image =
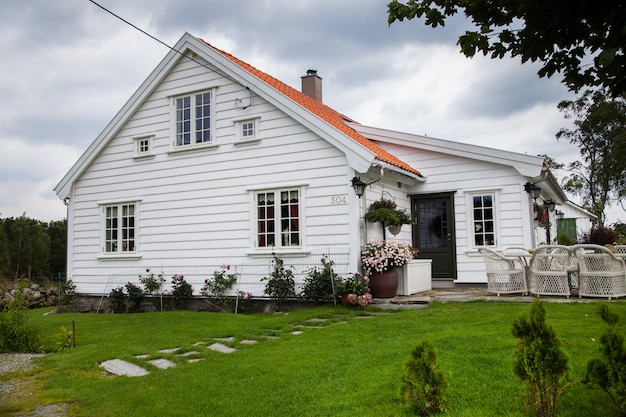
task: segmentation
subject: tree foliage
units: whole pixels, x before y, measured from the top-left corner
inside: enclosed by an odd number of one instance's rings
[[[66,220],[59,221],[45,222],[29,218],[24,215],[17,218],[8,218],[0,219],[0,276],[13,279],[20,276],[28,276],[30,271],[31,276],[65,273],[66,269]]]
[[[460,35],[457,43],[465,56],[472,57],[479,51],[494,58],[502,58],[506,55],[519,56],[522,62],[539,62],[543,64],[538,73],[540,77],[549,77],[557,73],[563,74],[563,81],[571,90],[578,91],[586,87],[599,86],[607,88],[614,97],[626,92],[626,59],[624,52],[626,41],[626,4],[609,0],[515,0],[511,1],[495,0],[479,1],[457,0],[412,0],[404,1],[392,0],[388,5],[388,23],[391,24],[397,20],[424,18],[424,23],[430,27],[444,26],[446,18],[462,11],[472,21],[476,29]]]
[[[616,415],[626,416],[626,350],[624,347],[624,336],[617,331],[616,326],[619,316],[609,311],[608,306],[600,305],[600,315],[604,322],[610,326],[601,337],[600,342],[601,346],[600,349],[601,357],[589,361],[587,365],[587,370],[584,381],[588,385],[592,387],[597,388],[606,393],[616,407]]]
[[[575,101],[562,101],[558,107],[565,114],[565,118],[573,119],[574,129],[561,129],[557,134],[557,139],[565,139],[579,148],[581,159],[568,164],[567,169],[570,173],[562,183],[563,189],[582,198],[583,206],[598,217],[598,224],[603,227],[605,219],[604,213],[605,208],[626,197],[626,131],[626,103],[623,97],[612,99],[601,91],[587,91]]]
[[[513,335],[520,340],[517,347],[514,370],[520,379],[526,383],[529,389],[528,394],[529,405],[535,410],[540,417],[553,417],[557,399],[564,391],[567,381],[568,361],[552,328],[546,323],[544,305],[537,300],[532,305],[530,316],[522,315],[513,323]]]

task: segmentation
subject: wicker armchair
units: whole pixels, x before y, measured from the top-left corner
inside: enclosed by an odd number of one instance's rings
[[[623,259],[617,256],[609,249],[605,247],[597,245],[576,245],[574,251],[578,263],[579,269],[579,296],[600,297],[609,297],[607,298],[626,296],[626,267]]]
[[[485,262],[487,278],[488,282],[487,291],[491,293],[496,293],[498,296],[503,293],[518,293],[527,294],[527,290],[525,268],[521,260],[516,257],[506,257],[494,251],[484,248],[477,249],[482,255]]]
[[[570,292],[570,288],[568,276],[570,268],[570,252],[568,247],[559,245],[545,245],[537,247],[533,252],[529,264],[529,271],[530,293],[538,295],[563,295],[569,298]]]
[[[503,249],[503,255],[507,257],[519,257],[523,259],[525,259],[525,257],[530,257],[530,253],[528,249],[521,247],[507,247]]]
[[[615,251],[615,255],[626,261],[626,245],[615,245],[614,247]]]

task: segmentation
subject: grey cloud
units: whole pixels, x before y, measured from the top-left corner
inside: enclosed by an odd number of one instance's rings
[[[548,80],[537,80],[537,76],[528,68],[511,61],[505,62],[493,62],[491,66],[485,65],[485,71],[481,77],[468,83],[466,90],[462,97],[453,104],[450,111],[452,116],[467,118],[478,117],[482,115],[488,115],[493,118],[503,118],[515,113],[524,111],[538,104],[552,103],[564,97],[566,93],[565,88],[559,84]]]

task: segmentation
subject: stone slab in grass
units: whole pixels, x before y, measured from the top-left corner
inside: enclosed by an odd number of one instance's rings
[[[144,376],[150,373],[145,369],[137,365],[118,359],[114,359],[112,360],[105,361],[100,364],[100,367],[104,369],[108,372],[115,375],[122,376],[127,376],[131,377]]]
[[[234,337],[230,336],[232,337],[213,338],[215,340],[226,342],[230,342],[234,341]]]
[[[178,346],[177,348],[172,348],[159,350],[160,353],[174,353],[178,351],[179,350]]]
[[[319,318],[310,318],[312,319],[308,319],[307,322],[316,322],[320,323],[323,322],[327,322],[328,320],[329,319]]]
[[[227,353],[232,353],[236,351],[236,349],[225,345],[220,343],[215,343],[208,346],[208,349],[219,352],[229,354]]]
[[[303,333],[303,331],[300,331],[299,330],[291,332],[291,334],[296,335],[304,334]]]
[[[257,342],[258,341],[254,340],[245,339],[240,341],[240,344],[251,345],[253,345],[257,343]]]
[[[161,369],[168,369],[168,368],[176,366],[177,365],[173,362],[168,360],[168,359],[160,358],[162,359],[157,359],[149,361],[148,362],[153,365]]]
[[[177,356],[184,357],[191,356],[199,353],[198,351],[192,350],[193,351],[188,351],[183,353],[179,353]]]

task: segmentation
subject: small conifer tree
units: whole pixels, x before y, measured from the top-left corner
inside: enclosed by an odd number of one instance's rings
[[[545,310],[542,303],[535,301],[532,306],[530,316],[522,315],[513,323],[513,335],[520,340],[517,347],[515,366],[514,371],[529,387],[528,398],[530,407],[536,411],[539,417],[550,417],[554,416],[557,398],[562,394],[566,386],[568,365],[567,359],[553,330],[545,321]]]
[[[424,340],[417,345],[412,352],[404,367],[405,371],[402,380],[401,393],[407,407],[416,414],[422,416],[429,416],[445,410],[445,402],[444,393],[447,386],[443,372],[440,371],[436,363],[436,355],[433,347],[430,342]]]
[[[606,305],[600,305],[600,315],[604,322],[609,325],[608,330],[601,336],[600,341],[601,345],[600,352],[603,358],[590,360],[587,365],[587,372],[584,381],[588,386],[592,387],[599,388],[607,394],[615,406],[617,411],[616,415],[622,416],[626,416],[626,352],[624,348],[624,337],[616,331],[616,327],[619,317],[615,314],[611,313]]]

